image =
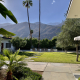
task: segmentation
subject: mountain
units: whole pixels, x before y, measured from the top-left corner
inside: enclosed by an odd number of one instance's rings
[[[63,25],[65,21],[60,22],[62,23],[58,22],[52,23],[48,23],[48,25],[60,26],[62,26]]]
[[[5,24],[0,24],[0,26],[2,26],[13,25],[10,23],[3,23]]]
[[[16,34],[16,36],[18,36],[24,38],[26,37],[27,38],[31,37],[29,35],[30,32],[29,31],[28,23],[27,22],[23,22],[21,23],[15,24],[11,24],[3,26],[4,25],[0,24],[0,28],[3,28],[7,30]],[[61,25],[57,24],[59,25],[50,25],[41,23],[41,28],[40,29],[41,33],[40,31],[41,35],[41,39],[48,38],[48,39],[52,39],[52,37],[56,36],[59,32],[60,34],[61,29]],[[32,23],[30,24],[31,26],[32,31],[33,29],[33,33],[32,37],[37,38],[38,38],[39,32],[39,22],[35,22],[37,23]],[[6,24],[7,24],[7,23],[6,22]]]
[[[48,23],[48,25],[57,25],[61,23],[58,22],[54,22],[56,23]]]

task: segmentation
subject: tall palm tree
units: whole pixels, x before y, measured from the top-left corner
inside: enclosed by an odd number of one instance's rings
[[[26,0],[24,1],[23,2],[23,6],[27,7],[27,10],[28,22],[30,33],[30,37],[32,37],[30,25],[29,16],[29,12],[28,8],[31,8],[29,7],[33,5],[32,0]],[[32,41],[32,40],[31,39],[31,41]],[[31,45],[32,45],[32,44],[31,43]]]
[[[42,0],[39,0],[39,42],[38,47],[40,47],[40,21],[41,11],[40,13],[41,9],[40,11],[41,7],[40,9],[41,5],[40,1]]]

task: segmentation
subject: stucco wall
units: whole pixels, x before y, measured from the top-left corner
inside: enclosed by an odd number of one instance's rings
[[[68,15],[67,13],[67,18],[80,18],[80,0],[72,0],[71,4],[69,8]]]
[[[3,48],[6,48],[6,42],[7,43],[9,43],[9,39],[4,39],[0,42],[3,43],[4,43],[3,46]],[[13,50],[14,52],[15,49],[11,43],[11,48],[7,48],[8,49]],[[0,53],[1,51],[1,45],[0,47]]]

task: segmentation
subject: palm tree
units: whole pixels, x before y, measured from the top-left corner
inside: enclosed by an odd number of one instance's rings
[[[7,65],[8,69],[6,80],[13,80],[13,72],[12,72],[16,66],[17,67],[17,66],[23,66],[23,65],[26,65],[24,62],[21,61],[25,58],[22,57],[21,58],[18,58],[17,56],[19,52],[19,50],[15,52],[15,54],[14,54],[9,50],[8,49],[5,49],[3,50],[4,55],[7,57],[8,60],[9,60],[9,63],[7,63],[5,62],[6,60],[3,58],[3,56],[0,56],[0,66]],[[13,54],[13,55],[12,54]],[[14,78],[15,78],[15,77]]]
[[[40,9],[41,5],[40,0],[39,1],[39,42],[38,47],[40,47],[40,16],[41,14]]]
[[[32,36],[31,31],[29,18],[29,12],[28,8],[31,8],[29,7],[33,5],[32,0],[26,0],[24,1],[23,2],[23,6],[27,7],[27,10],[28,22],[30,34],[30,38]],[[32,45],[32,44],[31,43],[31,45]]]
[[[11,20],[17,24],[18,23],[17,20],[11,11],[6,8],[1,2],[0,4],[0,13],[6,20],[6,16],[8,16]],[[5,1],[1,0],[0,1],[4,2]]]

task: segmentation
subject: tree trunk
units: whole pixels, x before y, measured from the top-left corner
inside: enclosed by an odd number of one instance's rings
[[[77,53],[76,61],[78,61],[78,44],[76,44],[76,55]]]
[[[31,35],[31,49],[32,47],[32,33]]]
[[[6,80],[13,80],[12,73],[12,71],[8,71],[7,73],[7,77]]]
[[[27,10],[28,22],[30,34],[30,39],[31,45],[32,47],[32,40],[31,35],[32,37],[31,32],[30,24],[29,17],[29,12],[27,7]]]
[[[39,42],[38,47],[40,47],[40,12],[41,14],[40,9],[40,0],[39,1]]]

